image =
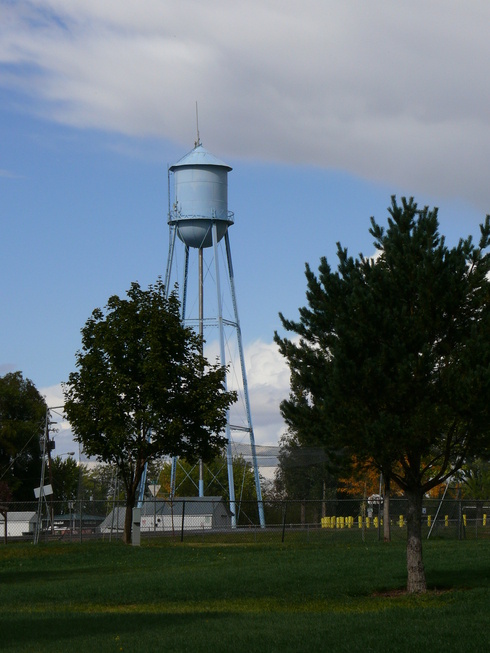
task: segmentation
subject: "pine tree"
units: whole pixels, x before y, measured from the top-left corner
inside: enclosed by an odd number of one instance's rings
[[[375,258],[353,258],[338,244],[338,270],[333,272],[324,257],[320,263],[318,277],[306,266],[308,306],[301,308],[299,322],[281,318],[284,328],[301,336],[299,342],[274,336],[291,369],[291,395],[281,406],[283,416],[293,429],[308,429],[333,452],[343,447],[360,460],[372,460],[388,482],[397,484],[407,497],[407,589],[413,593],[427,590],[422,555],[421,524],[422,501],[424,494],[450,477],[470,455],[483,455],[490,445],[490,255],[485,252],[490,243],[490,217],[482,224],[480,241],[476,246],[470,236],[449,249],[439,231],[437,209],[419,209],[412,198],[398,204],[393,196],[386,229],[371,218],[371,231],[378,254]]]

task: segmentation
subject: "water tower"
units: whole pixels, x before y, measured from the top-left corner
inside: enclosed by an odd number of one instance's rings
[[[165,280],[166,291],[171,291],[177,283],[181,302],[183,323],[196,329],[210,348],[217,341],[217,353],[221,364],[228,367],[226,386],[237,390],[239,398],[237,404],[228,412],[226,430],[227,445],[226,452],[230,505],[235,526],[237,513],[232,459],[234,443],[245,437],[248,441],[254,474],[260,526],[265,527],[263,507],[248,389],[241,332],[237,306],[229,233],[229,228],[234,222],[234,216],[228,209],[228,173],[233,169],[205,150],[198,138],[193,150],[169,168],[169,248]],[[199,496],[204,494],[202,469],[200,465]],[[172,466],[172,483],[175,482],[176,460]],[[206,358],[211,359],[209,352],[205,351]]]

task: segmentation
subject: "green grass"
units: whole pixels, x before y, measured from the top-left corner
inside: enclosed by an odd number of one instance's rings
[[[405,586],[405,549],[403,544],[356,543],[348,544],[326,540],[307,543],[187,543],[157,542],[137,548],[115,543],[57,544],[12,544],[0,546],[0,650],[11,652],[48,652],[181,651],[203,652],[306,651],[390,651],[413,653],[428,647],[433,652],[487,651],[488,645],[488,610],[490,595],[490,543],[486,540],[460,542],[430,541],[423,545],[428,582],[433,591],[419,597],[387,593]]]

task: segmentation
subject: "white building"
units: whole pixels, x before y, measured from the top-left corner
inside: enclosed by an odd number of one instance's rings
[[[34,535],[37,519],[37,513],[34,511],[26,511],[18,512],[14,511],[6,513],[7,527],[7,536],[8,538]],[[0,540],[5,538],[5,518],[3,513],[0,513]]]

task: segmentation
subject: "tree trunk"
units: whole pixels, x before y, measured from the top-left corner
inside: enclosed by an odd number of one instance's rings
[[[390,490],[385,491],[383,507],[383,536],[384,542],[390,542],[391,540],[390,510]]]
[[[144,468],[145,462],[140,460],[137,461],[134,477],[129,485],[125,485],[126,489],[126,507],[123,538],[123,542],[127,544],[132,544],[132,512],[135,505],[140,482]]]
[[[419,489],[411,492],[406,491],[407,507],[407,591],[410,593],[421,593],[427,590],[425,571],[422,556],[422,528],[421,524],[422,510],[422,500],[423,494]]]
[[[123,538],[123,542],[127,544],[131,544],[132,538],[132,514],[133,506],[134,502],[130,501],[128,497],[126,504],[125,516]]]
[[[383,510],[383,528],[384,542],[391,542],[390,512],[390,479],[385,477],[384,495]]]
[[[136,494],[138,485],[133,483],[130,491],[127,491],[126,500],[126,508],[124,526],[123,538],[123,542],[127,544],[132,544],[132,512],[134,507],[136,503]]]

